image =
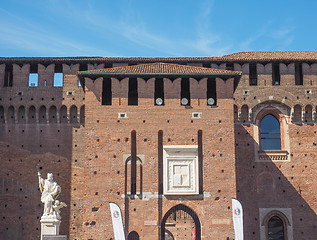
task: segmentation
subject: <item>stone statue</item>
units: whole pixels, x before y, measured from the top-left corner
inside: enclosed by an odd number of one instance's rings
[[[58,201],[60,200],[55,200],[53,207],[54,214],[59,221],[61,218],[60,213],[60,209],[63,207],[67,207],[66,203],[62,202]]]
[[[41,193],[42,193],[41,198],[41,202],[44,203],[44,210],[43,217],[50,217],[54,218],[58,216],[60,217],[59,214],[60,210],[59,209],[64,206],[65,202],[60,207],[60,202],[56,200],[60,193],[61,193],[61,189],[57,182],[53,180],[53,176],[52,172],[47,174],[47,179],[43,179],[41,176],[40,172],[38,172],[39,186]]]

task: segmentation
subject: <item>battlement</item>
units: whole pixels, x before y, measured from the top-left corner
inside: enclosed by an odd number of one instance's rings
[[[155,239],[174,236],[184,239],[194,232],[198,239],[206,238],[223,239],[233,237],[231,198],[238,198],[244,207],[245,239],[264,239],[272,216],[281,218],[288,239],[310,238],[316,231],[315,167],[317,108],[317,51],[302,52],[244,52],[215,57],[126,57],[0,58],[0,151],[2,167],[0,171],[2,202],[0,206],[1,218],[0,239],[38,239],[40,234],[39,223],[42,209],[37,182],[36,165],[42,173],[52,172],[64,191],[60,197],[69,207],[62,212],[63,223],[61,233],[69,235],[69,239],[113,239],[108,202],[116,202],[121,207],[127,238]],[[264,147],[269,141],[278,142],[277,149]],[[265,120],[275,124],[275,129],[265,129]]]

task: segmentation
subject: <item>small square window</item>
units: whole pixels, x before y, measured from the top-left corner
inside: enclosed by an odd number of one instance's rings
[[[192,118],[201,118],[201,114],[203,113],[200,112],[193,112],[192,114]]]
[[[118,113],[118,118],[127,118],[127,114],[125,113]]]

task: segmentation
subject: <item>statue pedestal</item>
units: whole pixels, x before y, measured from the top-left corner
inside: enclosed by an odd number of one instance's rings
[[[60,220],[59,220],[55,217],[45,217],[43,216],[40,221],[41,223],[41,240],[54,240],[56,239],[65,240],[67,239],[66,235],[59,235]]]

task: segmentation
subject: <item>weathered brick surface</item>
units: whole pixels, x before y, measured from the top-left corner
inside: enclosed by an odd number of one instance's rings
[[[64,87],[53,87],[54,64],[39,64],[39,86],[35,88],[28,87],[29,64],[13,64],[14,81],[12,87],[3,87],[5,65],[0,63],[0,155],[2,167],[0,171],[0,239],[38,239],[40,232],[39,219],[42,213],[37,181],[36,166],[42,167],[41,173],[53,172],[56,180],[62,187],[61,200],[67,203],[68,207],[62,210],[61,234],[68,234],[70,239],[113,239],[109,202],[115,202],[120,205],[126,232],[137,231],[141,239],[158,239],[161,221],[168,210],[180,203],[192,209],[200,219],[203,239],[219,239],[234,238],[231,209],[231,198],[235,197],[240,200],[244,208],[245,239],[260,239],[260,228],[263,223],[260,217],[260,208],[291,208],[293,239],[316,239],[317,205],[316,160],[316,99],[317,63],[303,63],[304,85],[295,85],[295,63],[280,63],[281,81],[280,86],[272,86],[272,63],[257,62],[258,86],[249,86],[249,66],[247,62],[236,62],[233,67],[243,74],[233,94],[234,79],[223,80],[217,77],[217,107],[208,107],[206,101],[206,78],[197,83],[195,79],[190,79],[191,93],[191,107],[180,106],[180,78],[173,81],[164,78],[165,96],[165,106],[154,106],[154,79],[138,79],[139,98],[138,106],[128,106],[128,79],[112,79],[112,106],[102,106],[102,77],[95,80],[86,79],[86,93],[78,85],[76,74],[80,64],[74,60],[70,63],[63,62]],[[163,145],[198,145],[198,129],[203,131],[203,187],[204,195],[179,197],[159,195],[158,130],[163,130]],[[288,131],[285,136],[289,144],[289,161],[267,162],[256,161],[258,139],[257,126],[260,120],[258,114],[265,114],[269,108],[284,112]],[[131,154],[131,130],[136,130],[137,155],[144,155],[143,171],[142,198],[131,199],[125,197],[125,154]],[[209,66],[225,69],[227,65],[222,62],[202,63]],[[102,68],[106,64],[98,62],[89,62],[88,69]],[[36,108],[35,123],[27,123],[32,119],[28,112],[31,106]],[[43,117],[39,111],[42,105],[46,107],[46,123],[39,123]],[[57,123],[50,123],[53,114],[48,110],[55,105]],[[77,107],[77,123],[71,123],[75,115],[70,110],[73,105]],[[201,119],[192,119],[192,112],[202,112]],[[15,117],[11,118],[9,107],[14,106]],[[119,112],[126,112],[128,118],[118,118]],[[60,110],[64,104],[67,109],[67,116]],[[26,111],[24,116],[19,109],[22,105]],[[85,127],[80,121],[85,113]],[[128,65],[124,62],[116,62],[120,65]],[[201,62],[189,63],[201,66]],[[85,103],[85,112],[81,109]]]

